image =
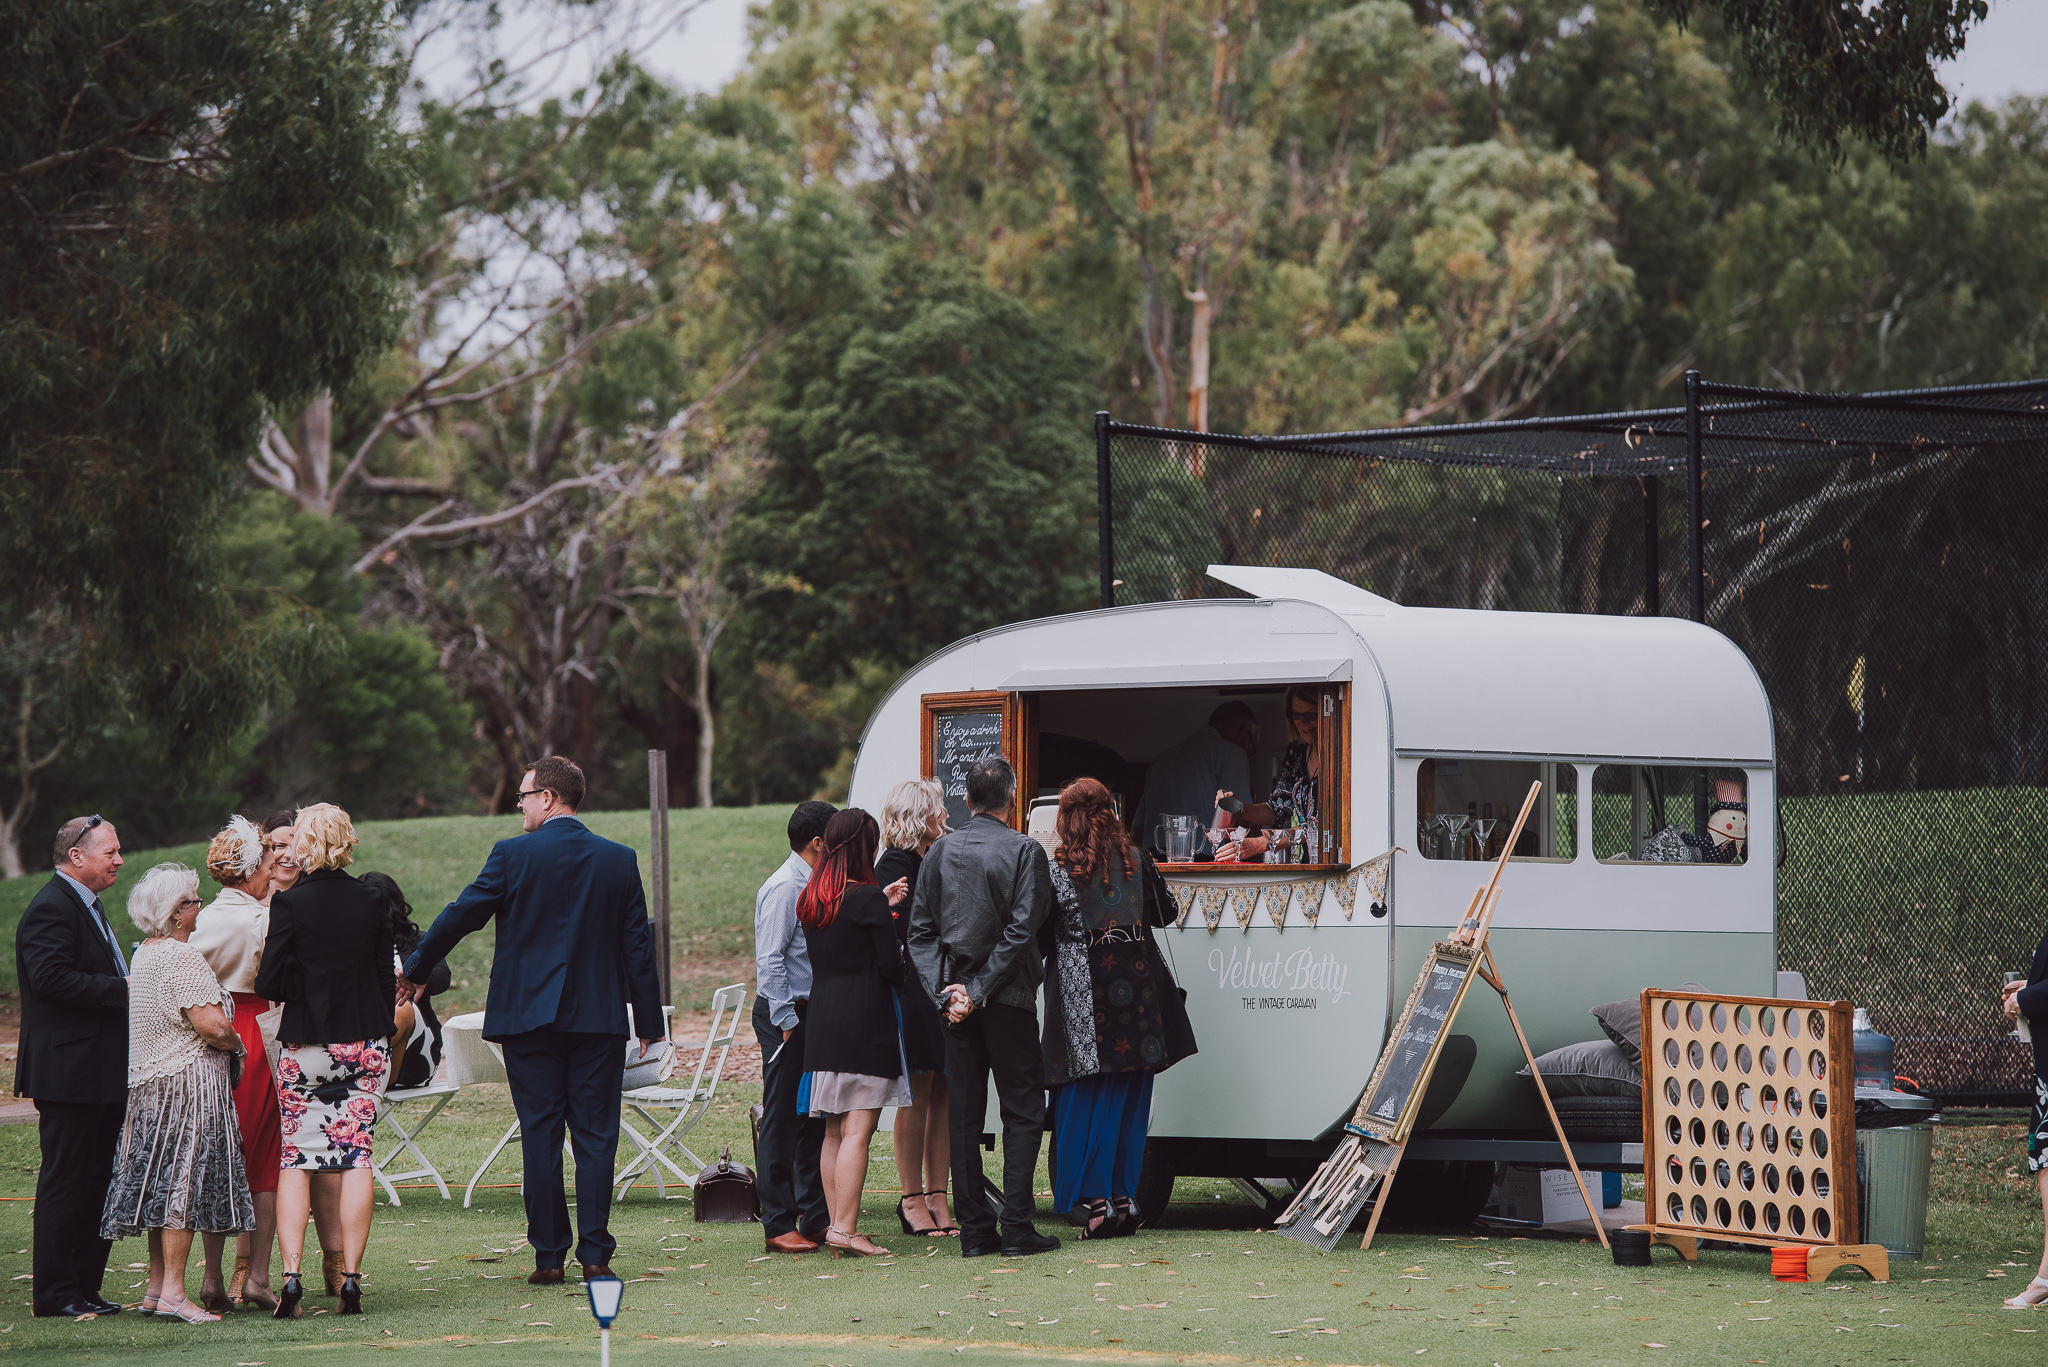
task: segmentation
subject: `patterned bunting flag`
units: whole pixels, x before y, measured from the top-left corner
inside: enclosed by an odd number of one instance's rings
[[[1326,889],[1329,885],[1329,879],[1308,879],[1296,887],[1296,904],[1305,919],[1312,928],[1317,925]]]
[[[1393,852],[1391,850],[1360,866],[1354,873],[1354,878],[1363,891],[1365,899],[1374,917],[1384,917],[1388,911],[1388,889],[1393,861]],[[1351,912],[1347,903],[1347,918]]]
[[[1252,919],[1260,890],[1260,885],[1234,885],[1228,890],[1231,908],[1240,930],[1248,930]]]
[[[1285,884],[1265,885],[1264,892],[1264,905],[1270,920],[1276,929],[1284,929],[1292,888]]]
[[[1207,885],[1200,888],[1200,898],[1202,914],[1210,933],[1214,934],[1219,928],[1226,889],[1217,885]]]
[[[1178,907],[1176,927],[1184,927],[1195,902],[1198,889],[1195,885],[1183,882],[1168,883]]]

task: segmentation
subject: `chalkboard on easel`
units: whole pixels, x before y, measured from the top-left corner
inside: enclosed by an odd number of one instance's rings
[[[1418,1101],[1443,1046],[1447,1030],[1472,980],[1477,954],[1467,946],[1440,941],[1432,947],[1398,1021],[1392,1040],[1385,1050],[1348,1128],[1353,1133],[1397,1143],[1404,1141]]]
[[[931,716],[930,776],[939,781],[944,790],[949,829],[960,830],[971,817],[966,804],[966,780],[969,770],[987,755],[1004,753],[1004,707],[999,704],[983,709],[935,712]]]

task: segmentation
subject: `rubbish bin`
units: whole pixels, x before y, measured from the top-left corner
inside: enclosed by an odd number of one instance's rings
[[[1861,1190],[1862,1241],[1880,1244],[1891,1254],[1917,1258],[1923,1253],[1932,1162],[1934,1101],[1930,1098],[1893,1090],[1860,1087],[1856,1089],[1858,1166]]]

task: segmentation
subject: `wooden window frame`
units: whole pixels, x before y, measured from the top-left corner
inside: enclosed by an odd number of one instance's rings
[[[936,716],[952,713],[986,711],[996,704],[1002,709],[1003,755],[1017,773],[1017,788],[1008,824],[1021,832],[1026,828],[1030,798],[1037,788],[1037,702],[1036,697],[1003,689],[921,694],[919,773],[924,777],[931,778]]]

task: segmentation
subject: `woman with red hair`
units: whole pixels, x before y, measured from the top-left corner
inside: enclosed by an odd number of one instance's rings
[[[1173,923],[1175,904],[1151,858],[1132,843],[1116,814],[1109,789],[1093,778],[1079,778],[1062,790],[1056,822],[1057,843],[1051,863],[1055,910],[1041,936],[1048,940],[1043,1048],[1053,1099],[1055,1210],[1080,1210],[1081,1239],[1097,1239],[1130,1234],[1143,1218],[1134,1198],[1143,1162],[1154,1074],[1197,1051],[1182,997],[1152,937],[1151,928]]]
[[[827,1120],[820,1165],[830,1220],[824,1242],[836,1255],[874,1256],[888,1253],[856,1230],[870,1142],[883,1107],[908,1105],[911,1099],[893,990],[905,983],[904,962],[889,908],[907,894],[903,888],[887,895],[875,882],[874,862],[880,831],[874,818],[858,807],[834,813],[824,829],[821,856],[796,906],[813,974],[799,1109]]]

